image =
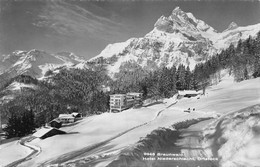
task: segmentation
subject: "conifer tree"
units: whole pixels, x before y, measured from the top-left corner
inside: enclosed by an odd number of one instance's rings
[[[185,88],[185,83],[186,85],[185,80],[185,66],[181,64],[178,66],[177,75],[176,73],[177,78],[176,85],[177,90],[184,90]]]
[[[185,89],[187,89],[187,90],[191,89],[191,72],[189,66],[187,66],[185,73]]]
[[[27,110],[20,106],[12,106],[9,108],[10,116],[8,119],[7,127],[5,128],[4,129],[8,138],[17,137],[21,137],[30,133],[35,129],[34,116],[33,112],[31,110]]]
[[[246,80],[250,79],[249,78],[248,72],[246,67],[244,70],[244,79]]]
[[[242,41],[243,40],[239,39],[236,49],[236,54],[241,54],[243,51],[243,46]]]

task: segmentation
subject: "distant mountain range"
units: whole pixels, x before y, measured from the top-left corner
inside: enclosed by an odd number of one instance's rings
[[[70,68],[81,68],[76,65],[80,65],[80,63],[85,62],[85,60],[77,56],[72,53],[66,52],[60,52],[55,54],[51,54],[44,51],[37,50],[33,49],[35,50],[27,51],[15,51],[12,53],[8,55],[4,55],[0,60],[0,67],[2,67],[0,70],[0,86],[5,83],[8,79],[12,78],[21,74],[24,74],[29,75],[33,77],[39,78],[43,77],[45,73],[49,70],[52,70],[63,67]]]
[[[252,25],[244,27],[240,27],[235,23],[232,22],[224,32],[218,32],[203,21],[195,18],[192,13],[187,13],[176,7],[168,17],[162,16],[157,20],[152,31],[140,38],[132,38],[124,42],[112,44],[110,44],[98,55],[87,61],[79,57],[72,53],[64,52],[53,54],[38,50],[24,51],[15,51],[8,55],[3,56],[0,60],[0,78],[2,83],[6,78],[10,78],[22,74],[27,74],[38,78],[43,77],[46,71],[63,67],[74,68],[86,68],[88,63],[97,64],[104,64],[108,70],[108,74],[112,77],[117,72],[119,72],[120,66],[125,62],[131,61],[143,67],[149,67],[150,70],[163,66],[170,67],[174,65],[184,64],[185,66],[189,66],[192,70],[197,63],[207,60],[211,56],[226,48],[231,44],[236,45],[239,39],[245,39],[250,35],[254,37],[259,30],[260,32],[260,24]]]

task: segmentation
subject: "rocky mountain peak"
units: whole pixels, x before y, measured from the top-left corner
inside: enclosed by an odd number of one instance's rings
[[[231,22],[226,30],[222,31],[224,32],[235,29],[239,26],[234,22]]]
[[[186,13],[182,11],[178,5],[172,12],[172,15],[180,15]]]
[[[36,61],[37,58],[43,57],[49,53],[45,53],[47,52],[40,50],[34,49],[29,51],[28,50],[27,57],[27,58],[31,59],[35,61]]]
[[[154,26],[159,30],[162,31],[169,33],[173,33],[183,31],[188,32],[192,32],[197,33],[202,31],[203,32],[212,31],[210,32],[215,32],[215,31],[212,27],[208,25],[203,21],[195,18],[192,13],[187,13],[181,10],[180,7],[176,7],[172,12],[172,13],[169,17],[161,16],[157,21]]]

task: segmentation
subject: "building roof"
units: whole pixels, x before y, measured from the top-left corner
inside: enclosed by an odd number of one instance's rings
[[[57,118],[67,118],[67,119],[71,118],[75,119],[74,118],[71,114],[59,114],[59,117]]]
[[[101,85],[100,89],[105,92],[107,92],[111,90],[109,86],[103,85]]]
[[[33,135],[33,136],[41,138],[39,137],[41,137],[53,129],[54,128],[51,128],[47,127],[49,128],[45,127],[43,128],[42,128],[36,131]]]
[[[38,130],[36,130],[38,131],[34,133],[33,136],[40,138],[49,132],[53,130],[65,133],[65,132],[55,128],[49,127],[46,127],[42,128]]]
[[[69,115],[76,117],[74,116],[76,116],[81,113],[74,112]]]
[[[112,94],[114,95],[109,95],[112,96],[126,96],[126,94]]]
[[[134,95],[135,96],[143,94],[143,93],[134,92],[130,92],[126,94],[129,95]]]
[[[197,94],[201,93],[194,90],[185,90],[183,91],[178,91],[178,94],[181,95],[193,94]]]
[[[48,123],[55,122],[53,121],[60,123],[62,122],[56,118],[52,120]]]

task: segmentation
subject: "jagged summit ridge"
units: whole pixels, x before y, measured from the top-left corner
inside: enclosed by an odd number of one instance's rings
[[[209,30],[217,32],[213,28],[201,20],[197,19],[190,13],[186,13],[183,11],[178,7],[176,7],[172,12],[172,13],[169,17],[161,16],[157,21],[154,26],[156,28],[159,30],[164,31],[168,33],[172,33],[177,32],[180,30],[198,32],[203,31],[205,32]]]
[[[184,10],[183,12],[179,6],[177,6],[177,8],[176,6],[172,12],[172,15],[184,15],[185,14]]]

